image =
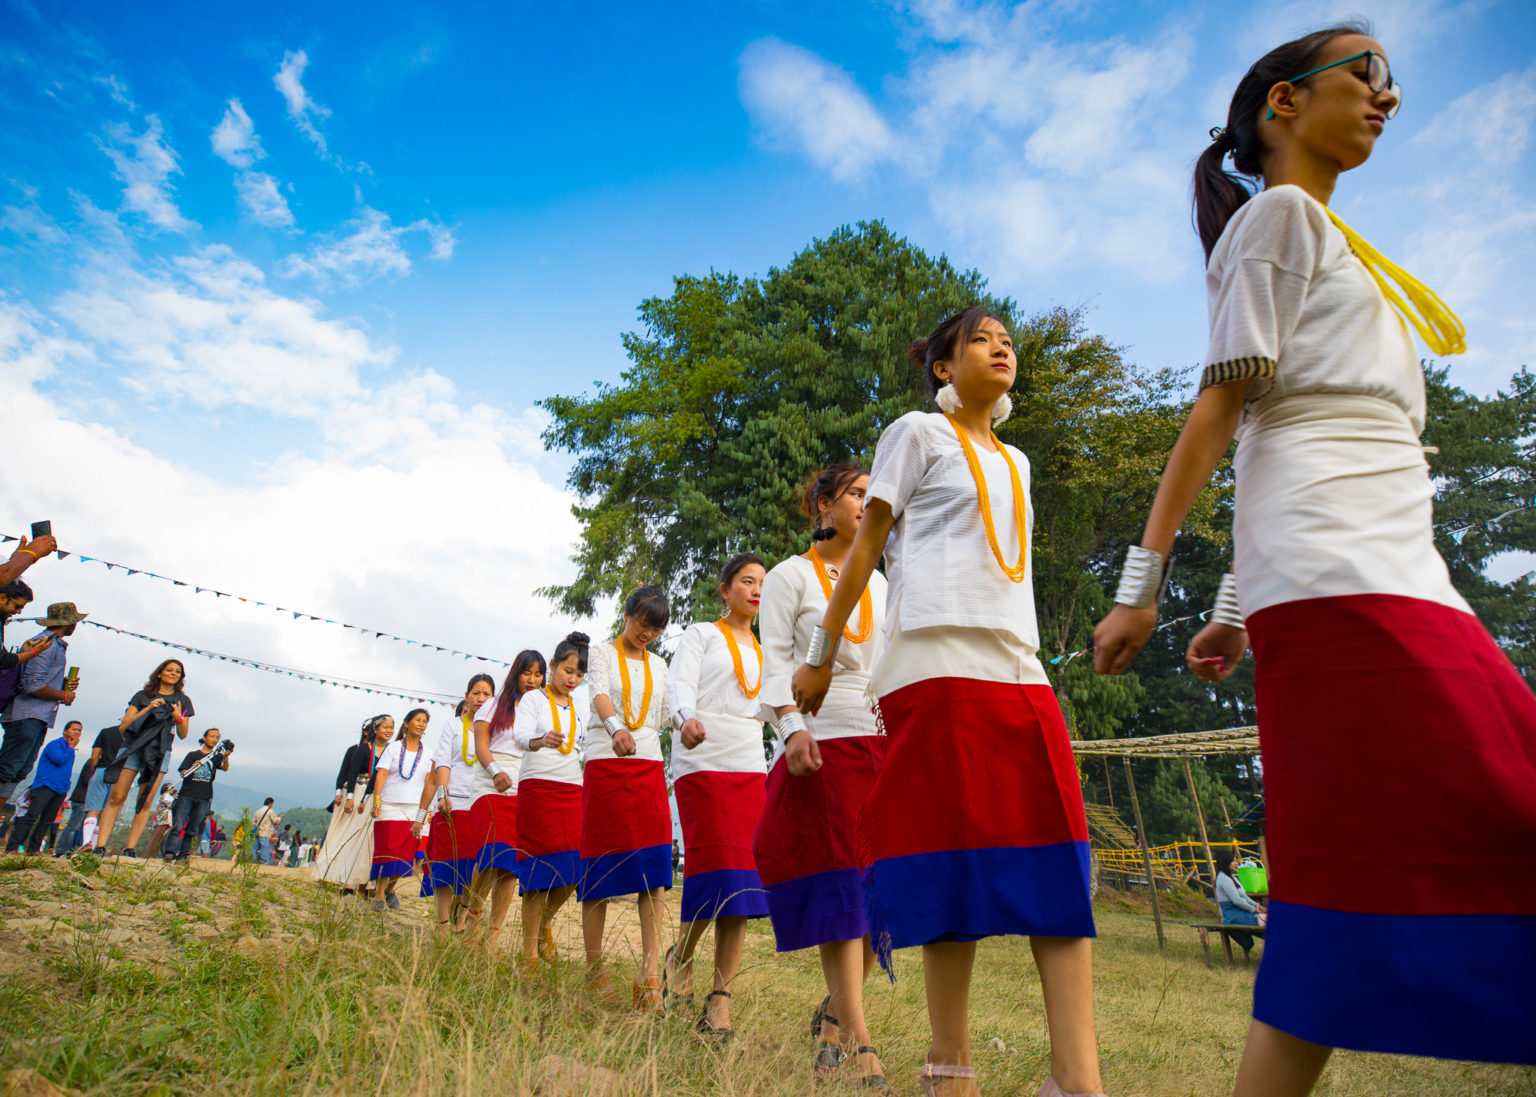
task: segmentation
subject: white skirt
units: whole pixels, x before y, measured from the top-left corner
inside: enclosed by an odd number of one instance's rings
[[[334,808],[323,846],[314,866],[316,879],[348,889],[367,885],[370,877],[373,853],[373,819],[363,792],[366,787],[366,778],[362,778],[354,785],[353,796],[359,809],[349,814],[339,804]]]

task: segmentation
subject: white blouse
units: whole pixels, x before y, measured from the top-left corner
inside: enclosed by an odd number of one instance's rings
[[[811,561],[797,554],[781,562],[769,572],[763,584],[758,623],[765,661],[764,682],[759,698],[761,720],[774,722],[774,708],[794,704],[791,683],[793,674],[804,661],[813,629],[822,622],[828,604]],[[884,576],[876,571],[868,583],[874,617],[873,633],[864,643],[856,645],[842,637],[832,662],[832,681],[820,714],[806,718],[808,727],[817,740],[877,734],[872,708],[865,696],[872,670],[882,650],[888,585]],[[849,619],[852,629],[858,626],[859,614],[857,606]]]
[[[451,711],[439,717],[430,761],[434,769],[446,767],[450,769],[449,794],[453,810],[468,810],[479,795],[494,787],[485,771],[480,767],[474,751],[474,741],[472,725],[467,732],[467,752],[471,761],[464,761],[466,731],[460,716],[453,715]]]
[[[630,732],[637,747],[633,759],[662,761],[659,731],[670,719],[668,700],[668,669],[665,660],[647,651],[643,653],[645,662],[633,657],[626,657],[631,688],[629,711],[634,713],[643,700],[645,668],[648,662],[652,678],[652,692],[649,704],[640,716],[641,726]],[[589,649],[588,674],[584,683],[591,699],[585,760],[618,758],[607,730],[595,707],[596,696],[606,695],[622,719],[625,713],[622,684],[618,670],[618,654],[613,639],[594,645]],[[634,651],[627,643],[626,650]]]
[[[522,749],[514,733],[515,719],[513,725],[491,734],[489,744],[493,759],[511,779],[513,784],[509,792],[514,795],[519,778]],[[492,723],[500,697],[493,697],[484,703],[474,717],[475,722]],[[490,787],[494,792],[494,780],[487,771],[485,775]]]
[[[673,735],[671,754],[673,779],[698,771],[764,772],[766,767],[759,702],[748,698],[739,684],[728,644],[716,623],[695,623],[685,631],[672,658],[668,673],[669,707],[679,731],[686,712],[699,720],[705,728],[705,741],[690,749],[684,746],[680,735]],[[744,675],[749,686],[763,682],[764,668],[750,642],[738,639]]]
[[[556,748],[544,746],[534,750],[529,745],[555,729],[549,699],[543,690],[527,692],[519,701],[514,732],[521,754],[519,781],[537,779],[577,785],[582,785],[582,749],[585,739],[579,703],[573,700],[558,708],[561,733],[567,733],[572,721],[576,722],[575,746],[570,754],[563,754]]]
[[[896,518],[885,553],[890,589],[888,609],[891,632],[946,626],[990,629],[1011,633],[1033,653],[1039,646],[1028,533],[1034,526],[1028,458],[1013,446],[1006,447],[1017,468],[1024,495],[1025,578],[1016,584],[1003,573],[990,547],[981,519],[977,489],[953,426],[941,413],[911,412],[889,425],[878,441],[866,498],[884,500]],[[1011,478],[1003,455],[977,448],[976,453],[987,485],[994,527],[1005,560],[1011,566],[1019,559],[1020,533],[1013,515]]]
[[[386,747],[378,762],[377,770],[389,772],[380,795],[380,803],[418,805],[425,787],[427,776],[433,767],[430,748],[424,738],[415,752],[406,752],[403,737],[393,741]],[[402,772],[411,776],[402,776]]]

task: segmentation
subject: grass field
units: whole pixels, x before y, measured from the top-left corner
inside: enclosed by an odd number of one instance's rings
[[[0,919],[8,946],[0,957],[0,1058],[4,1094],[193,1094],[203,1097],[284,1094],[599,1094],[754,1095],[810,1093],[808,1017],[822,990],[814,954],[775,955],[766,926],[755,922],[734,1001],[735,1043],[720,1053],[692,1034],[690,1013],[650,1018],[590,1001],[580,973],[577,920],[565,915],[558,931],[565,962],[522,977],[511,962],[431,938],[426,901],[408,899],[402,912],[379,914],[321,888],[301,873],[206,862],[182,871],[145,863],[67,863],[13,857],[0,862]],[[1253,970],[1205,966],[1194,931],[1174,924],[1166,954],[1157,950],[1150,919],[1127,897],[1111,894],[1100,899],[1097,993],[1104,1073],[1111,1097],[1206,1097],[1228,1093],[1245,1027]],[[1025,941],[1009,939],[982,945],[973,1013],[983,1087],[989,1095],[1034,1094],[1047,1068],[1047,1045],[1037,980]],[[1340,1053],[1317,1091],[1328,1097],[1501,1097],[1536,1093],[1536,1071]],[[898,954],[898,983],[872,979],[867,992],[871,1027],[898,1093],[913,1095],[927,1040],[917,953]],[[615,979],[627,983],[634,929],[632,907],[610,919]]]

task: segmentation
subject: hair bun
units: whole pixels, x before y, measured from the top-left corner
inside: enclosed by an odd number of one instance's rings
[[[927,362],[927,353],[930,341],[926,338],[919,338],[912,341],[908,349],[908,358],[912,365],[920,371],[926,371],[928,367]]]
[[[590,645],[590,637],[586,634],[578,631],[574,631],[567,634],[564,641],[581,647],[586,647]]]

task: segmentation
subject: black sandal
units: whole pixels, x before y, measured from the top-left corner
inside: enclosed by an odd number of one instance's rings
[[[706,995],[704,1008],[695,1026],[698,1033],[714,1040],[722,1045],[729,1044],[735,1036],[734,1029],[730,1027],[716,1028],[709,1024],[709,1002],[713,999],[718,998],[731,999],[731,992],[724,990],[713,990]]]
[[[818,1008],[813,1023],[814,1027],[813,1031],[817,1039],[813,1060],[814,1075],[821,1080],[828,1079],[837,1073],[847,1056],[843,1047],[838,1044],[828,1042],[821,1038],[824,1023],[829,1023],[836,1027],[841,1023],[826,1011],[830,1003],[830,995]]]
[[[882,1092],[890,1092],[892,1087],[884,1074],[862,1076],[857,1083],[864,1088]],[[879,1055],[878,1049],[869,1045],[860,1045],[853,1050],[851,1057],[867,1054],[872,1055],[878,1059]]]
[[[812,1020],[810,1033],[812,1040],[820,1040],[823,1022],[828,1019],[827,1014],[831,1001],[831,996],[827,995],[814,1011]],[[834,1018],[832,1023],[837,1024]]]
[[[663,961],[661,971],[661,998],[664,1011],[674,1005],[674,999],[682,1004],[684,1008],[691,1009],[694,1003],[694,995],[691,991],[685,994],[672,990],[670,973],[673,967],[672,961],[678,946],[674,944],[667,949]],[[679,975],[682,967],[692,967],[691,958],[687,964],[678,966]]]

